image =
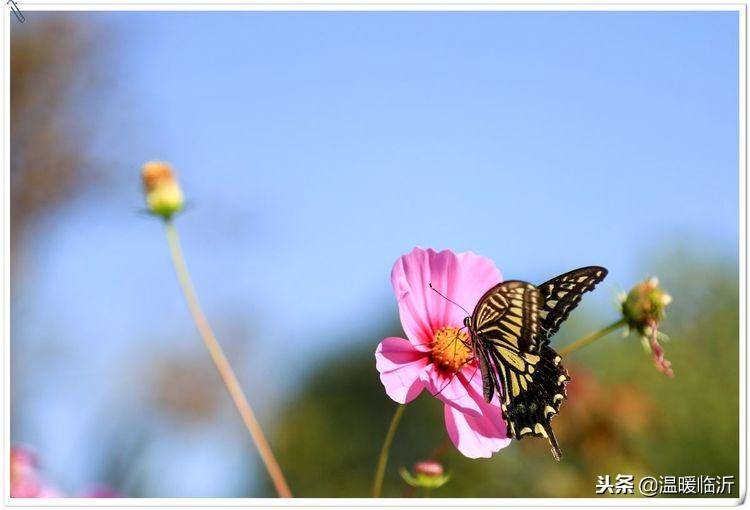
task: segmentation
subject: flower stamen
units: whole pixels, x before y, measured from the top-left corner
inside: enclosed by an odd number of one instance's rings
[[[447,326],[440,329],[436,332],[432,346],[431,357],[434,364],[441,369],[453,373],[458,372],[465,364],[471,360],[472,354],[468,346],[468,333],[464,330],[454,327]]]

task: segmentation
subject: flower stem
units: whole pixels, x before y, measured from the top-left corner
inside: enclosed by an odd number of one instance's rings
[[[429,460],[438,461],[439,459],[445,452],[451,444],[451,440],[446,436],[438,445],[432,453],[428,459]]]
[[[406,407],[406,404],[399,404],[391,420],[389,428],[382,446],[377,465],[372,490],[372,497],[379,498],[381,493],[388,456],[390,448],[400,421]]]
[[[166,235],[176,273],[189,309],[197,328],[214,363],[257,448],[279,496],[287,498],[292,497],[284,476],[234,372],[231,367],[202,310],[197,297],[185,262],[177,232],[171,220],[165,221]]]
[[[559,352],[560,356],[565,356],[576,350],[577,350],[611,333],[626,325],[626,320],[623,318],[600,330],[583,337],[564,347]]]

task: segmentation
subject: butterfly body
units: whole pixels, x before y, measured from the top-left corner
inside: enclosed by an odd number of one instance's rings
[[[571,379],[561,362],[561,357],[549,346],[550,338],[580,301],[582,294],[591,290],[606,276],[608,270],[598,266],[589,266],[563,274],[538,286],[517,280],[503,282],[489,289],[479,300],[471,316],[465,318],[464,324],[470,332],[471,344],[481,370],[484,398],[489,403],[496,393],[501,397],[501,405],[509,437],[520,439],[528,435],[547,438],[555,458],[560,461],[561,452],[550,424],[551,418],[558,413],[563,401],[567,398],[566,385]]]

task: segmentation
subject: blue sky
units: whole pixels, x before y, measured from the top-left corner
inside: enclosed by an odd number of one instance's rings
[[[209,316],[246,315],[254,338],[244,339],[257,362],[247,384],[278,376],[278,359],[289,359],[291,370],[302,370],[316,354],[339,348],[347,333],[397,317],[388,277],[393,260],[416,245],[474,251],[494,259],[506,277],[540,281],[575,267],[596,263],[610,268],[610,284],[626,287],[647,273],[643,258],[687,238],[711,255],[736,257],[738,246],[738,26],[736,13],[517,13],[121,13],[77,15],[105,26],[112,55],[108,70],[112,90],[100,116],[114,144],[98,147],[103,160],[114,162],[110,181],[46,222],[30,245],[37,261],[14,314],[25,319],[17,334],[72,350],[64,366],[51,360],[47,387],[33,415],[38,423],[20,438],[48,451],[53,471],[72,485],[83,483],[87,467],[75,466],[76,441],[60,441],[63,434],[83,437],[114,391],[133,382],[132,366],[163,336],[179,343],[159,349],[201,348],[180,298],[158,224],[135,213],[142,206],[138,178],[139,165],[150,158],[174,163],[192,206],[178,221],[194,279]],[[195,468],[196,496],[232,490],[225,473],[207,473],[205,458]],[[608,312],[611,293],[603,289],[584,306]],[[164,482],[165,495],[181,495],[184,479]],[[68,403],[80,401],[88,398],[80,415],[71,416]],[[54,419],[60,426],[53,432],[42,424]]]

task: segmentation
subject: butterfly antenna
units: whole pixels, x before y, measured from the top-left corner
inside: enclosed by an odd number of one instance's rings
[[[449,302],[457,306],[463,310],[467,315],[471,315],[472,314],[463,307],[454,301],[450,299],[441,293],[432,286],[431,281],[429,284],[430,289]]]

